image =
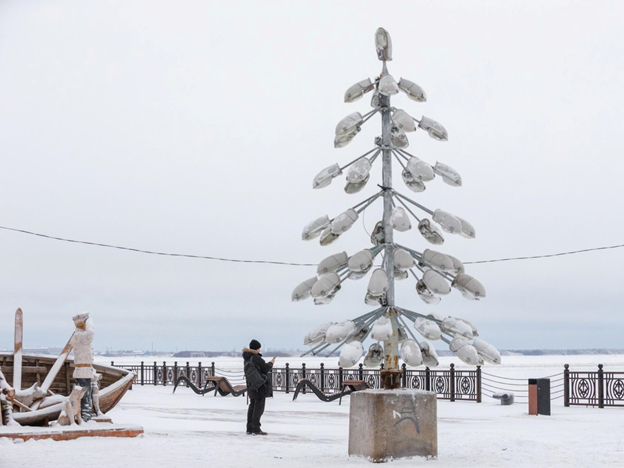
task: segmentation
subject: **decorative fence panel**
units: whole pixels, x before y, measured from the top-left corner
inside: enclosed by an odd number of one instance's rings
[[[598,365],[598,371],[570,371],[567,363],[564,372],[564,406],[578,405],[585,406],[597,406],[600,408],[607,406],[619,406],[624,407],[624,372],[604,372],[602,363]]]
[[[421,370],[410,370],[403,365],[402,387],[435,391],[439,398],[452,401],[461,400],[481,402],[481,368],[477,366],[476,370],[457,370],[452,363],[448,370],[432,370],[428,368]],[[325,368],[324,363],[317,368],[307,368],[305,364],[295,369],[287,364],[282,368],[274,368],[271,375],[272,388],[273,392],[294,392],[301,379],[308,379],[325,393],[341,392],[343,380],[364,380],[373,388],[380,388],[381,384],[380,369],[365,369],[361,364],[357,367],[349,369],[337,368]],[[229,370],[216,368],[213,362],[210,366],[194,365],[187,363],[180,365],[176,362],[172,365],[141,362],[141,365],[123,365],[117,366],[137,373],[136,385],[174,385],[176,380],[181,376],[187,377],[195,386],[202,387],[207,376],[225,376],[234,385],[244,384],[244,375],[242,370]]]

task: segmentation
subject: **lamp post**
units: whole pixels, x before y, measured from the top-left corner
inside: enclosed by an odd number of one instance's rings
[[[493,346],[478,338],[478,330],[469,321],[424,311],[415,311],[397,305],[395,295],[395,279],[406,279],[411,275],[416,281],[416,294],[429,307],[436,304],[454,288],[468,299],[479,300],[485,298],[485,289],[478,280],[465,273],[464,265],[455,257],[430,249],[418,251],[400,244],[395,239],[394,233],[411,229],[410,215],[416,222],[418,231],[429,244],[438,245],[444,244],[444,232],[470,238],[476,237],[474,227],[466,220],[440,209],[432,210],[407,197],[393,187],[393,160],[399,164],[398,169],[407,188],[416,193],[422,192],[436,176],[451,187],[461,187],[461,176],[450,166],[438,162],[432,166],[406,151],[409,144],[406,134],[418,130],[439,141],[447,141],[448,135],[445,128],[437,122],[424,116],[419,120],[391,105],[391,97],[402,91],[413,101],[426,102],[426,94],[417,84],[403,78],[397,83],[388,71],[387,62],[392,60],[392,43],[389,33],[380,27],[375,34],[376,53],[382,64],[382,73],[373,80],[367,78],[350,87],[345,94],[345,102],[354,102],[373,90],[371,105],[373,110],[362,115],[358,112],[351,113],[337,124],[334,145],[337,149],[347,146],[359,132],[362,126],[376,114],[381,115],[381,136],[377,137],[373,148],[345,165],[333,164],[322,170],[314,179],[313,189],[328,187],[334,178],[346,172],[346,194],[357,194],[369,181],[371,167],[378,158],[382,161],[382,181],[380,191],[331,219],[326,215],[315,219],[303,229],[302,240],[319,238],[322,246],[330,245],[352,227],[362,212],[378,199],[383,199],[383,216],[370,237],[373,246],[350,256],[343,252],[332,255],[320,262],[315,276],[298,285],[291,296],[294,302],[312,297],[317,305],[329,304],[347,280],[361,280],[373,267],[375,257],[383,252],[382,267],[374,269],[368,284],[365,304],[378,307],[372,311],[342,323],[327,323],[310,332],[304,340],[313,355],[340,350],[340,367],[355,366],[364,353],[363,342],[370,337],[374,341],[364,359],[364,366],[377,367],[383,362],[381,386],[389,390],[399,387],[401,373],[399,357],[409,366],[437,366],[438,360],[434,346],[422,339],[418,340],[407,323],[412,322],[416,331],[426,339],[444,341],[460,360],[471,365],[480,365],[485,361],[500,364],[500,354]],[[417,215],[414,211],[421,211],[432,218]]]

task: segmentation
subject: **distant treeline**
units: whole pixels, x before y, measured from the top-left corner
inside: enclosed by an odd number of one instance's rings
[[[193,358],[216,357],[240,357],[242,353],[242,349],[239,351],[231,351],[227,352],[217,351],[182,351],[177,353],[173,355],[173,357],[186,358]],[[268,357],[283,357],[298,356],[302,352],[293,352],[275,351],[269,350],[262,353]]]
[[[508,356],[518,355],[529,356],[554,355],[619,355],[624,354],[624,349],[535,349],[531,350],[502,350],[501,354]],[[226,357],[239,357],[242,351],[231,351],[227,352],[221,351],[182,351],[173,355],[173,357],[183,358]],[[299,350],[293,351],[279,351],[267,350],[262,353],[268,357],[299,357],[303,352]],[[448,350],[438,350],[438,355],[443,356],[453,356],[452,352]],[[334,353],[333,356],[338,356],[340,353]]]

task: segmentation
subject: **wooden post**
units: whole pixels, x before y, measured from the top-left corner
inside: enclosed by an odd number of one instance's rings
[[[320,387],[322,392],[324,392],[325,382],[325,376],[324,363],[321,363],[320,366]]]
[[[431,389],[431,371],[429,367],[426,367],[425,372],[425,386],[427,391],[430,391]]]
[[[598,368],[598,396],[599,408],[604,408],[604,376],[603,365],[599,363]]]
[[[481,403],[482,402],[482,398],[481,371],[481,366],[477,366],[476,377],[476,393],[477,403]]]
[[[144,386],[144,361],[141,361],[140,372],[140,385],[143,386]]]
[[[450,400],[451,402],[455,401],[455,372],[454,365],[452,362],[450,365],[450,380],[449,384],[450,390]]]
[[[285,393],[289,393],[289,384],[290,386],[289,377],[289,363],[286,363],[285,366]]]
[[[569,408],[570,404],[569,397],[570,397],[569,392],[570,388],[569,383],[569,365],[565,363],[564,368],[564,406]]]
[[[35,359],[35,367],[37,371],[36,374],[36,380],[38,385],[40,386],[41,384],[41,376],[39,371],[39,367],[40,363],[39,359]]]

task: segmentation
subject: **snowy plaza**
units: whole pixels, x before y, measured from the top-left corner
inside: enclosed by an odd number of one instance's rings
[[[341,404],[320,402],[311,394],[301,395],[293,403],[292,394],[276,393],[268,402],[263,427],[270,435],[261,439],[244,434],[246,411],[245,398],[199,396],[184,388],[179,388],[172,395],[172,387],[135,386],[110,414],[117,423],[142,424],[146,435],[135,439],[87,438],[63,442],[43,441],[19,443],[0,439],[0,468],[25,468],[44,460],[52,460],[61,465],[71,464],[76,450],[86,450],[90,455],[89,468],[128,467],[180,468],[196,465],[226,466],[234,460],[241,467],[280,467],[305,468],[319,466],[330,468],[368,466],[368,462],[347,456],[349,396]],[[392,462],[392,466],[479,467],[508,468],[620,467],[624,458],[624,443],[621,438],[624,422],[620,408],[563,407],[561,399],[554,401],[551,416],[528,416],[526,402],[503,407],[495,400],[486,397],[483,403],[438,401],[439,457],[438,461],[402,460]],[[560,356],[522,357],[508,356],[504,365],[486,370],[508,377],[527,378],[561,373],[565,362],[575,368],[593,368],[598,359],[608,367],[624,367],[624,356]],[[235,369],[236,359],[229,359],[216,362]],[[442,366],[447,366],[450,358],[443,358]]]

